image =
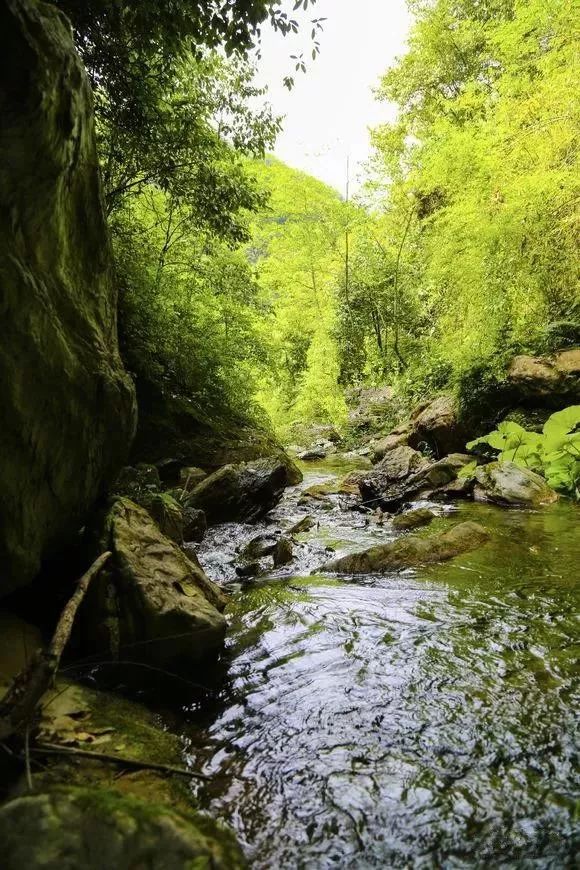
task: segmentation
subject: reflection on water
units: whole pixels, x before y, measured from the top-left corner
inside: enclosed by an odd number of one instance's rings
[[[580,555],[579,508],[564,504],[533,513],[465,504],[455,517],[478,520],[493,530],[493,542],[477,552],[420,572],[353,581],[312,576],[282,576],[237,595],[230,610],[229,667],[218,707],[190,717],[191,756],[197,768],[214,775],[211,785],[198,793],[203,805],[235,827],[254,868],[394,867],[573,867],[579,842],[573,814],[579,783],[575,761],[577,746],[577,578]],[[361,516],[336,508],[320,517],[321,527],[304,536],[303,562],[315,562],[330,537],[347,549],[392,532],[361,525]],[[273,520],[283,528],[297,520],[296,497],[290,492]],[[223,544],[218,529],[199,555],[209,563]]]

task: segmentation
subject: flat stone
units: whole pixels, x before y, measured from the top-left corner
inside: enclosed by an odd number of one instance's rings
[[[412,535],[400,538],[393,542],[378,546],[331,561],[322,566],[322,571],[348,575],[380,573],[449,560],[456,556],[480,547],[488,541],[490,535],[485,528],[475,522],[465,522],[456,525],[448,531],[427,537]]]

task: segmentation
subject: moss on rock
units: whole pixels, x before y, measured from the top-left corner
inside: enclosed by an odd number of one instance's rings
[[[178,813],[163,806],[120,795],[112,790],[62,787],[47,793],[17,799],[0,808],[0,837],[2,844],[4,870],[66,870],[114,868],[118,870],[135,870],[138,866],[155,870],[203,870],[211,868],[231,870],[245,866],[244,858],[232,834],[202,815]]]
[[[0,347],[0,393],[2,397],[2,440],[0,455],[0,595],[26,584],[37,574],[42,559],[61,549],[83,524],[90,509],[122,465],[134,431],[136,408],[133,386],[122,365],[117,348],[116,293],[108,231],[103,206],[94,130],[92,97],[86,74],[76,53],[69,24],[53,5],[22,0],[8,0],[0,6],[0,291],[3,329]]]

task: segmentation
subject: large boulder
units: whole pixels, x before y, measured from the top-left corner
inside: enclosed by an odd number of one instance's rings
[[[286,463],[274,457],[236,465],[227,465],[210,475],[194,488],[186,503],[188,507],[203,510],[210,524],[232,521],[243,522],[253,522],[266,514],[278,504],[288,483],[288,473]]]
[[[423,443],[427,445],[439,459],[454,451],[460,450],[465,446],[466,433],[459,424],[455,402],[452,396],[443,395],[436,398],[425,406],[420,406],[411,417],[413,429],[408,442],[411,446],[416,447]]]
[[[551,357],[535,357],[524,355],[517,356],[512,360],[507,373],[506,380],[508,387],[516,391],[523,401],[555,409],[576,401],[580,398],[580,348],[572,348],[558,353]]]
[[[388,451],[380,462],[371,470],[367,472],[357,472],[358,483],[363,482],[363,489],[368,493],[372,487],[372,492],[376,493],[384,491],[393,484],[404,480],[428,467],[430,463],[422,454],[407,445],[399,445]]]
[[[82,642],[86,652],[101,654],[106,657],[143,661],[171,670],[188,669],[192,664],[219,650],[224,640],[227,623],[222,613],[228,599],[217,586],[208,579],[193,554],[186,556],[178,546],[163,535],[147,511],[126,498],[119,498],[114,501],[105,518],[102,529],[98,535],[100,549],[112,551],[112,558],[91,585],[82,609]]]
[[[224,870],[236,870],[247,865],[232,835],[203,816],[178,812],[166,806],[156,805],[106,789],[61,787],[50,792],[18,798],[0,808],[0,838],[2,842],[2,867],[6,870],[62,870],[102,870],[109,867],[118,870],[135,870],[142,867],[151,870],[190,870],[208,867]]]
[[[443,490],[447,491],[449,485],[457,481],[460,471],[474,459],[466,454],[458,454],[454,453],[435,462],[428,463],[413,474],[397,479],[386,479],[380,474],[373,471],[366,475],[358,484],[363,501],[380,505],[382,508],[391,511],[397,509],[406,501],[420,496],[435,496]],[[458,489],[456,493],[459,497],[462,493],[462,489]]]
[[[342,574],[369,574],[420,566],[425,564],[444,561],[482,546],[489,540],[489,534],[485,528],[475,522],[463,522],[444,532],[428,537],[420,537],[416,535],[409,535],[387,544],[381,545],[328,562],[320,570]]]
[[[518,466],[512,462],[494,462],[477,468],[475,473],[476,483],[474,494],[475,500],[480,501],[492,502],[500,505],[527,506],[539,506],[554,503],[558,498],[557,492],[551,489],[543,478],[531,470]]]
[[[23,0],[5,0],[0,6],[0,306],[2,313],[2,340],[0,344],[0,393],[2,397],[2,432],[0,450],[0,595],[26,584],[37,574],[42,558],[64,548],[70,536],[82,526],[92,506],[122,465],[134,431],[136,408],[133,387],[118,354],[116,317],[117,297],[96,152],[91,91],[81,63],[74,49],[70,26],[53,5]]]

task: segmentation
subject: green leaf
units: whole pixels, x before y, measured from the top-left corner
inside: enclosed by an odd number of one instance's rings
[[[580,426],[580,405],[573,405],[551,415],[544,425],[543,430],[544,435],[549,439],[554,437],[561,436],[571,433],[575,428]]]

